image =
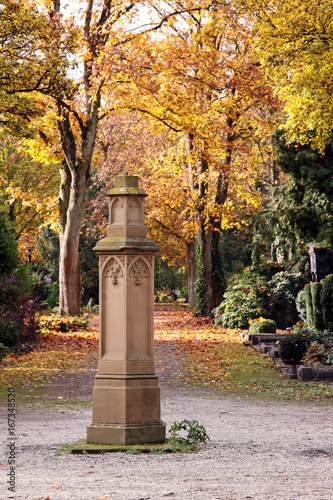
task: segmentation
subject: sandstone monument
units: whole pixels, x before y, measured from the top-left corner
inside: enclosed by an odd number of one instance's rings
[[[93,393],[93,416],[91,425],[87,428],[87,442],[92,443],[121,445],[132,444],[165,442],[165,425],[160,418],[160,390],[155,369],[153,343],[154,328],[153,323],[154,299],[154,257],[158,250],[156,243],[147,238],[147,231],[145,225],[145,193],[140,189],[138,176],[117,176],[115,180],[115,187],[109,192],[110,202],[110,218],[106,237],[98,242],[94,250],[99,255],[100,283],[100,331],[98,372],[95,377]]]

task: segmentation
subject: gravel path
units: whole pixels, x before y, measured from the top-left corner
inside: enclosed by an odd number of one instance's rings
[[[184,389],[177,378],[172,378],[179,356],[174,356],[172,348],[164,350],[164,366],[170,366],[170,378],[166,369],[161,373],[162,405],[162,417],[169,429],[173,422],[186,418],[198,420],[206,429],[211,439],[206,449],[198,453],[163,455],[130,455],[122,453],[113,453],[101,455],[73,455],[67,452],[59,452],[59,447],[86,437],[86,428],[91,421],[91,408],[78,404],[72,407],[55,405],[51,408],[26,407],[23,403],[19,406],[16,423],[16,493],[9,493],[7,482],[9,473],[7,439],[7,413],[3,406],[0,413],[3,437],[0,462],[0,498],[39,500],[92,500],[96,499],[137,500],[175,499],[179,500],[224,499],[290,500],[299,499],[324,500],[333,499],[333,407],[295,404],[252,402],[211,390]],[[92,377],[91,371],[76,378],[77,387],[84,385],[84,391],[79,391],[81,396],[92,392]],[[66,386],[66,376],[53,385],[53,392],[46,387],[44,393],[58,399],[57,393]],[[161,351],[158,355],[158,367],[163,363]]]

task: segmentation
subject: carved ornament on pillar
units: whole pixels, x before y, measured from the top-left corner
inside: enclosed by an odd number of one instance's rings
[[[134,263],[131,268],[129,274],[130,278],[134,278],[135,280],[135,284],[137,285],[141,285],[142,283],[142,279],[144,278],[148,278],[149,276],[149,270],[147,265],[142,258],[139,258],[134,261]]]
[[[121,265],[119,261],[113,257],[108,261],[108,262],[104,270],[104,274],[105,278],[112,278],[112,282],[115,286],[117,284],[118,280],[119,277],[123,277],[123,270]]]

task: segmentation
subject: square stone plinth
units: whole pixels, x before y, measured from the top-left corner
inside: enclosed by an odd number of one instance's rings
[[[135,424],[131,425],[127,424],[108,424],[104,423],[98,424],[91,424],[87,429],[87,443],[105,444],[124,445],[130,445],[152,443],[164,443],[166,438],[166,427],[164,422],[158,422],[160,423],[144,424]]]
[[[158,379],[156,375],[105,375],[97,374],[95,377],[95,382],[93,390],[93,424],[152,424],[161,422],[160,407],[160,389],[158,383]]]

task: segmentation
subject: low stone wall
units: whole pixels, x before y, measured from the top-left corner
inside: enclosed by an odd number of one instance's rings
[[[333,368],[327,367],[320,368],[314,367],[307,367],[303,365],[300,365],[297,370],[297,377],[299,380],[306,381],[316,380],[319,381],[333,381]]]
[[[297,379],[301,381],[333,381],[333,367],[307,367],[303,365],[292,365],[284,363],[280,358],[278,349],[273,345],[279,340],[287,336],[283,334],[261,334],[259,335],[247,335],[246,341],[247,340],[251,342],[251,346],[259,352],[272,358],[279,367],[284,377],[288,379]]]

